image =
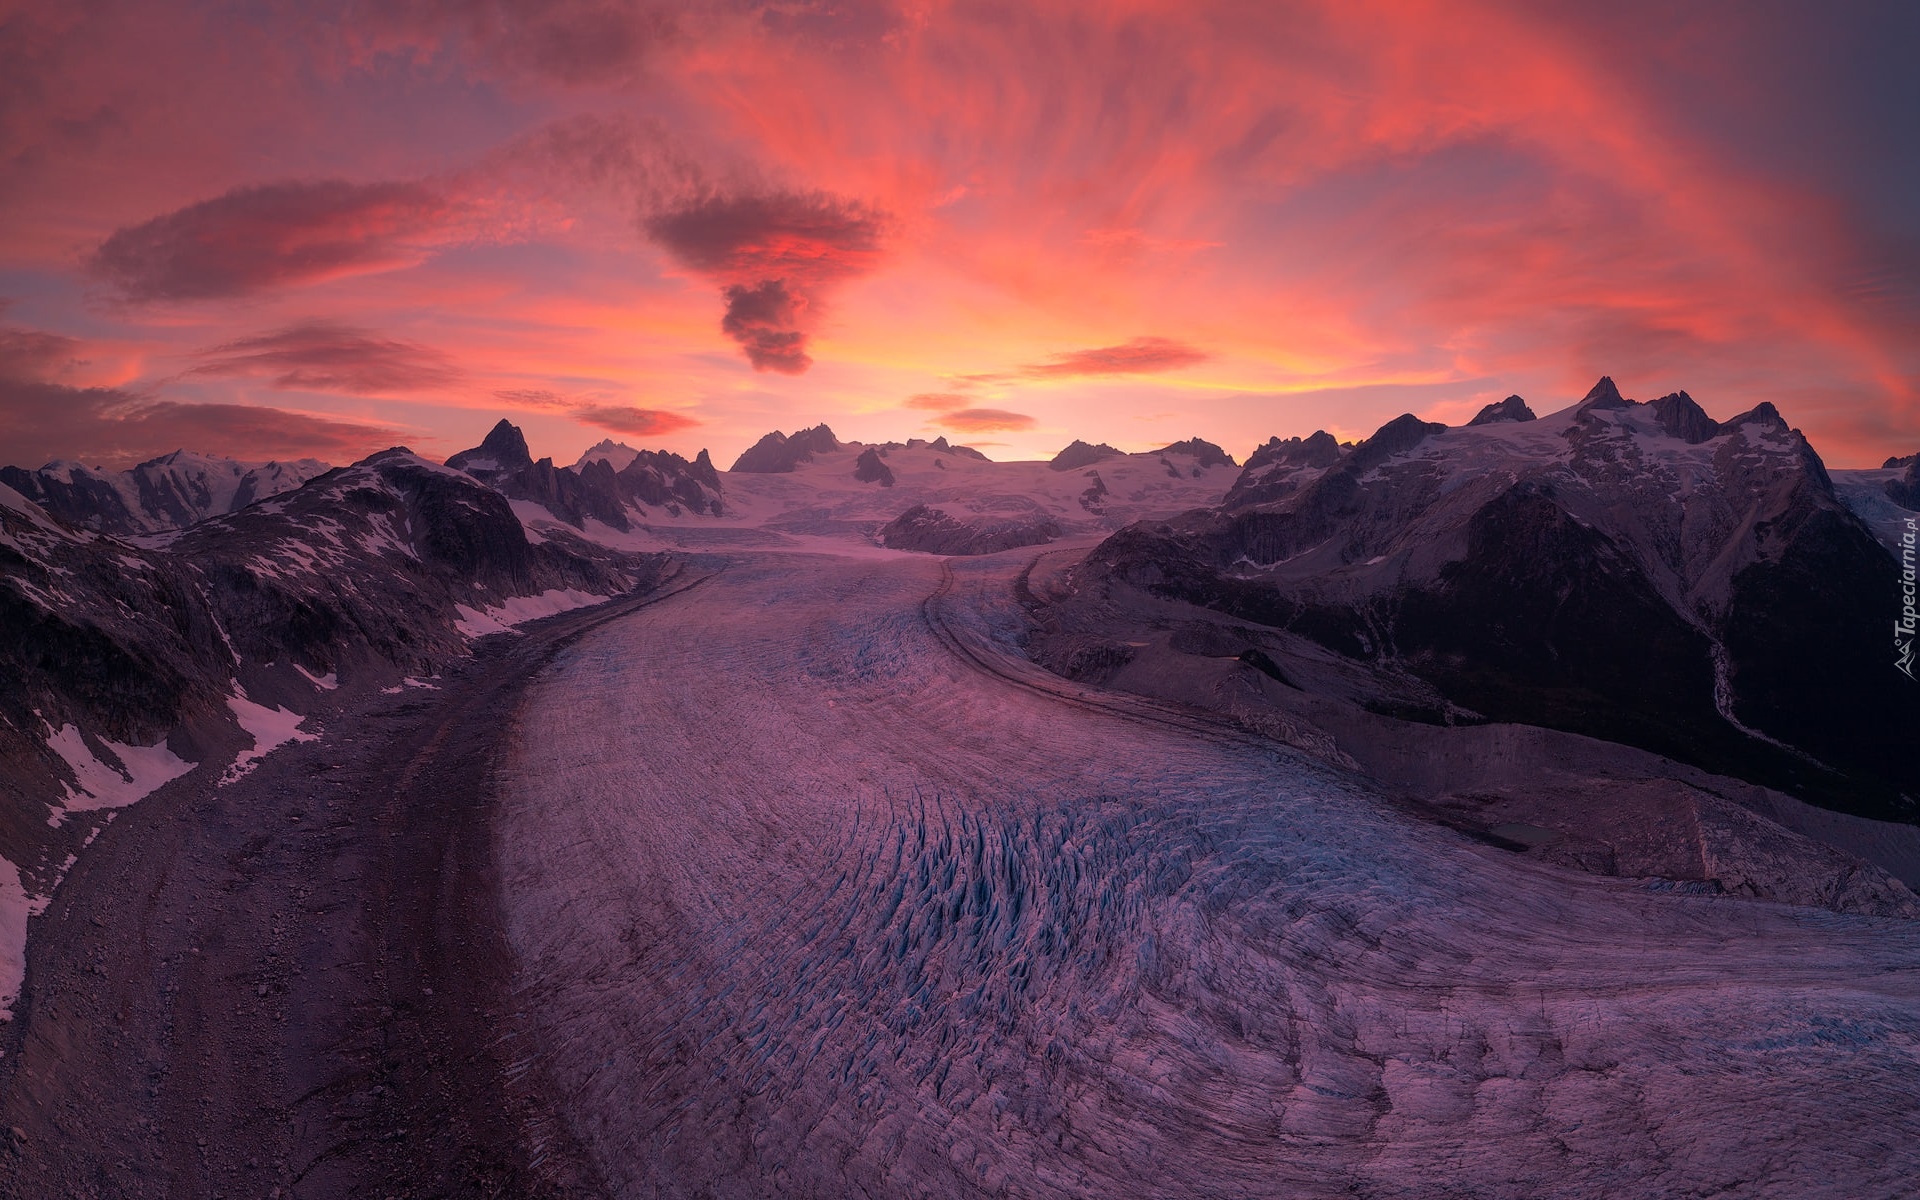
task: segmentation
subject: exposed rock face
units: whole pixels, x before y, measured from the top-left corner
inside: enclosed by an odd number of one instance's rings
[[[1091,482],[1078,499],[1081,507],[1093,513],[1103,513],[1105,508],[1104,501],[1111,492],[1097,470],[1090,470],[1085,475]]]
[[[1720,430],[1718,425],[1684,390],[1651,401],[1649,405],[1662,431],[1689,444],[1700,444],[1717,436]]]
[[[1515,394],[1507,397],[1501,401],[1488,404],[1467,424],[1472,427],[1503,422],[1520,422],[1536,420],[1536,416],[1519,395]]]
[[[1716,424],[1683,394],[1635,405],[1604,378],[1578,406],[1542,420],[1450,430],[1403,415],[1327,467],[1309,467],[1306,443],[1270,443],[1254,456],[1223,507],[1166,524],[1129,526],[1097,549],[1080,569],[1084,581],[1128,585],[1304,635],[1357,661],[1387,665],[1430,683],[1449,704],[1487,718],[1565,729],[1639,747],[1862,815],[1909,820],[1920,792],[1920,764],[1870,732],[1920,722],[1920,693],[1891,667],[1884,631],[1898,593],[1895,561],[1839,499],[1818,456],[1769,404]]]
[[[1271,439],[1255,450],[1223,501],[1224,506],[1233,507],[1275,501],[1293,493],[1337,462],[1344,452],[1336,440],[1324,431],[1317,431],[1308,438]]]
[[[503,417],[488,434],[479,447],[457,453],[447,460],[447,465],[488,483],[511,477],[534,463],[522,431]]]
[[[926,505],[916,505],[882,528],[879,539],[886,547],[943,555],[983,555],[1023,546],[1044,544],[1059,536],[1060,526],[1047,519],[970,518],[964,520]]]
[[[1920,511],[1920,456],[1907,456],[1904,462],[1906,468],[1902,476],[1885,484],[1885,494],[1896,504],[1908,510]],[[1893,465],[1901,465],[1901,460],[1893,460]]]
[[[798,431],[789,436],[773,430],[737,459],[730,469],[735,472],[766,473],[789,473],[801,463],[811,461],[814,455],[836,451],[842,446],[825,423],[812,428]]]
[[[0,466],[0,481],[54,516],[79,527],[119,535],[151,533],[182,528],[213,516],[223,515],[297,487],[332,468],[312,458],[289,462],[246,463],[220,457],[177,451],[121,472],[101,471],[75,463],[55,462],[33,471]]]
[[[1103,443],[1092,445],[1076,439],[1056,455],[1049,463],[1050,468],[1057,471],[1073,470],[1089,466],[1103,459],[1120,455],[1124,452]]]
[[[1235,460],[1220,447],[1197,437],[1167,445],[1155,453],[1162,454],[1177,454],[1193,457],[1196,461],[1196,466],[1202,468],[1213,466],[1236,466]]]
[[[521,431],[503,418],[479,447],[453,455],[446,465],[467,472],[509,498],[539,503],[560,520],[581,529],[589,518],[625,532],[632,527],[630,503],[719,516],[723,507],[720,479],[704,449],[693,463],[671,452],[638,450],[606,441],[588,452],[574,468],[557,467],[551,458],[532,461]]]
[[[883,487],[892,487],[895,483],[895,478],[890,468],[883,462],[880,454],[876,448],[868,447],[856,458],[854,477],[861,482],[876,483]]]
[[[66,525],[7,489],[0,489],[0,624],[10,635],[0,641],[0,765],[0,854],[22,865],[40,861],[25,834],[47,827],[47,808],[73,774],[49,748],[48,733],[71,724],[105,762],[103,739],[146,748],[164,739],[174,755],[197,762],[244,744],[229,705],[237,690],[265,705],[314,695],[314,678],[329,677],[341,687],[430,673],[468,648],[463,618],[555,590],[602,597],[654,584],[666,558],[616,553],[574,538],[530,544],[505,497],[476,480],[396,448],[327,474],[273,500],[199,523],[158,550]]]
[[[639,451],[615,479],[621,494],[628,499],[673,511],[676,505],[696,514],[702,513],[718,516],[723,513],[723,491],[720,478],[706,450],[702,449],[691,463],[678,454],[662,451]]]

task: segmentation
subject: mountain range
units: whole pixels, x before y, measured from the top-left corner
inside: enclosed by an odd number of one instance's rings
[[[61,813],[124,801],[200,762],[233,763],[292,733],[328,692],[427,679],[481,635],[559,608],[656,585],[686,551],[807,544],[968,556],[1089,539],[1032,577],[1027,654],[1068,677],[1219,708],[1379,777],[1386,730],[1528,728],[1562,732],[1859,817],[1913,823],[1920,774],[1895,732],[1920,718],[1920,692],[1894,668],[1887,631],[1900,594],[1899,533],[1920,488],[1912,455],[1873,471],[1833,472],[1769,404],[1717,421],[1683,392],[1636,404],[1604,378],[1577,404],[1542,418],[1512,396],[1457,429],[1403,415],[1355,445],[1321,432],[1258,445],[1244,463],[1197,437],[1138,455],[1076,440],[1049,462],[1001,463],[944,439],[846,444],[826,426],[766,435],[722,474],[709,460],[602,441],[568,467],[534,457],[508,420],[442,466],[397,448],[338,470],[317,462],[250,464],[180,452],[116,473],[66,463],[0,470],[0,667],[11,682],[0,702],[0,856],[17,866],[25,893],[45,895],[86,833]],[[1460,791],[1433,783],[1426,800]]]

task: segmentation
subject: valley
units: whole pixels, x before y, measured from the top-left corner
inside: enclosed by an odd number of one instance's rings
[[[1675,400],[1636,406],[1605,386],[1537,423],[1519,402],[1462,431],[1402,418],[1361,444],[1274,439],[1243,466],[1199,439],[1136,455],[1076,442],[1051,462],[999,463],[946,443],[841,444],[825,427],[768,436],[731,469],[607,443],[558,468],[506,422],[445,467],[398,449],[306,480],[174,455],[149,470],[278,480],[282,491],[156,534],[111,531],[166,514],[129,507],[143,492],[97,472],[57,516],[16,490],[0,493],[14,643],[0,848],[20,881],[1,907],[19,981],[0,1040],[4,1176],[20,1194],[345,1196],[1336,1195],[1898,1195],[1916,1166],[1909,1088],[1920,1040],[1920,840],[1904,775],[1873,725],[1827,720],[1781,685],[1850,629],[1771,649],[1740,640],[1748,622],[1846,618],[1856,596],[1794,581],[1891,578],[1884,526],[1906,495],[1900,470],[1830,474],[1775,414],[1716,423]],[[1609,674],[1610,635],[1664,630],[1668,676]]]

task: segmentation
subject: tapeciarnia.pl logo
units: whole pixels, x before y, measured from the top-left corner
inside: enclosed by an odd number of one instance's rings
[[[1920,518],[1907,517],[1902,537],[1902,606],[1900,616],[1895,623],[1896,668],[1914,680],[1914,655],[1916,628],[1916,537],[1920,532]]]

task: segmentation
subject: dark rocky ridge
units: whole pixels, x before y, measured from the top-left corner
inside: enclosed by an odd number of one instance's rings
[[[1833,809],[1911,821],[1920,791],[1920,766],[1875,732],[1920,721],[1920,695],[1891,666],[1882,635],[1898,593],[1895,562],[1836,496],[1820,458],[1769,404],[1714,423],[1682,392],[1639,406],[1604,378],[1571,413],[1557,414],[1561,436],[1524,444],[1464,433],[1403,415],[1343,456],[1325,435],[1261,447],[1219,509],[1120,531],[1086,558],[1078,576],[1088,588],[1132,587],[1308,637],[1357,661],[1389,664],[1431,684],[1447,702],[1427,719],[1462,719],[1454,710],[1598,736],[1772,786]]]
[[[976,556],[1019,547],[1044,544],[1059,536],[1061,531],[1057,524],[1045,518],[1029,519],[998,517],[979,517],[963,520],[926,505],[915,505],[883,527],[879,535],[881,543],[889,548],[943,555]]]
[[[857,457],[853,473],[856,480],[868,483],[877,483],[883,487],[892,487],[896,484],[892,470],[882,461],[881,453],[874,447],[869,446]]]
[[[22,865],[46,861],[48,805],[71,774],[45,743],[47,727],[76,724],[97,758],[113,761],[99,738],[145,746],[161,740],[187,761],[216,761],[247,745],[226,704],[238,686],[260,704],[303,706],[315,695],[311,677],[333,675],[341,687],[370,686],[408,675],[427,675],[468,652],[457,606],[478,612],[555,588],[606,596],[652,586],[665,567],[665,556],[620,554],[572,537],[530,543],[505,497],[476,480],[396,448],[327,474],[273,501],[195,525],[159,549],[82,531],[15,502],[0,505],[0,628],[0,674],[9,679],[0,707],[0,853]]]
[[[1519,395],[1513,394],[1503,400],[1485,405],[1467,425],[1473,427],[1502,422],[1522,422],[1536,420],[1536,416]]]
[[[730,469],[734,472],[759,473],[790,473],[801,463],[811,461],[816,454],[831,453],[841,448],[841,444],[825,423],[809,429],[800,430],[789,436],[776,430],[767,434],[738,458]]]
[[[1235,507],[1278,500],[1295,491],[1305,482],[1338,461],[1344,450],[1332,436],[1324,431],[1317,431],[1305,439],[1295,437],[1283,440],[1275,436],[1255,450],[1223,500],[1224,507]]]
[[[1103,443],[1095,445],[1076,439],[1058,453],[1048,464],[1051,469],[1058,471],[1072,470],[1090,466],[1103,459],[1121,455],[1122,451]]]
[[[1899,478],[1887,481],[1884,487],[1885,494],[1896,504],[1908,510],[1920,511],[1920,456],[1908,456],[1904,461],[1905,471]],[[1892,465],[1901,465],[1898,460]]]
[[[1173,443],[1154,452],[1161,455],[1177,454],[1196,458],[1196,466],[1202,468],[1214,466],[1236,466],[1234,459],[1219,446],[1198,437],[1191,438]]]
[[[581,530],[590,517],[622,532],[632,529],[630,503],[663,508],[676,515],[681,511],[719,516],[723,510],[722,484],[705,449],[691,462],[671,452],[641,450],[617,473],[605,458],[590,458],[573,468],[556,466],[551,457],[533,461],[521,431],[503,418],[478,447],[454,454],[446,465],[466,472],[511,499],[537,502],[559,519]]]

